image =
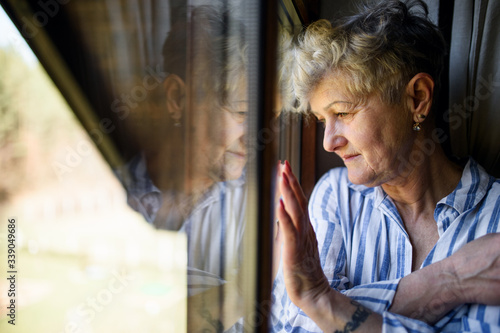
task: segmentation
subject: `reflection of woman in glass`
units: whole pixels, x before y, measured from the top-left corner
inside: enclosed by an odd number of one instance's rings
[[[129,204],[158,228],[186,232],[188,241],[188,291],[191,296],[236,279],[239,263],[241,242],[243,237],[245,204],[244,171],[247,155],[245,140],[247,108],[246,61],[243,26],[226,13],[209,6],[201,6],[190,10],[188,25],[185,15],[173,24],[163,48],[164,68],[167,74],[160,91],[155,92],[154,101],[149,101],[147,108],[136,114],[132,125],[141,147],[141,153],[127,165],[128,178],[124,181],[127,191]],[[214,299],[202,301],[207,305],[218,308],[221,301],[217,292]]]

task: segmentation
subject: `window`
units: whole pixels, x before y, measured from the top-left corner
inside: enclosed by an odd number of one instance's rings
[[[14,294],[5,298],[1,307],[14,302],[16,315],[0,317],[1,330],[10,329],[14,318],[17,332],[191,331],[201,329],[265,330],[271,279],[271,247],[273,212],[273,176],[278,156],[300,163],[300,141],[293,133],[301,130],[300,119],[293,122],[278,117],[275,107],[277,23],[289,27],[300,23],[296,2],[281,0],[277,3],[235,1],[156,1],[119,0],[91,1],[34,0],[14,1],[6,0],[0,2],[40,60],[25,63],[11,46],[1,48],[2,93],[1,125],[2,174],[10,174],[0,182],[0,196],[2,258],[7,258],[8,220],[15,221],[15,239]],[[2,292],[12,286],[3,279]]]

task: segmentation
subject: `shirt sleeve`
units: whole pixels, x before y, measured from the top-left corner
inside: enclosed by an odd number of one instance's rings
[[[340,292],[375,312],[380,313],[387,311],[392,304],[400,278],[395,280],[376,282],[357,286],[346,290],[340,290]]]
[[[385,311],[382,314],[383,320],[382,333],[405,333],[409,332],[414,333],[424,333],[437,332],[437,330],[431,326],[421,321],[409,318],[396,314]]]

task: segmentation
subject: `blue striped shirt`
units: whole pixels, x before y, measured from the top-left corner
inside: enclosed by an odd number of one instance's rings
[[[371,188],[349,182],[346,168],[337,168],[329,171],[317,184],[310,199],[309,210],[312,225],[316,231],[322,267],[332,287],[382,315],[384,332],[432,332],[436,331],[451,332],[500,332],[500,307],[473,304],[461,306],[453,310],[432,327],[420,321],[387,312],[393,300],[400,279],[412,272],[412,246],[402,220],[391,198],[379,187]],[[437,203],[434,216],[438,228],[439,240],[423,262],[422,267],[446,258],[467,243],[488,233],[499,232],[500,206],[500,181],[488,175],[474,160],[470,159],[464,169],[461,180],[455,190]],[[276,332],[322,332],[315,323],[290,301],[285,289],[281,267],[274,283],[272,297],[274,303],[271,318],[271,331]]]

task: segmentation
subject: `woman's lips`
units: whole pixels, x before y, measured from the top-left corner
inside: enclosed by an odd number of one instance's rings
[[[357,157],[361,155],[359,154],[347,154],[349,155],[345,155],[341,158],[345,161],[343,162],[349,162],[353,160]]]
[[[246,154],[242,152],[227,151],[225,152],[231,156],[242,159],[245,159],[246,158]]]

